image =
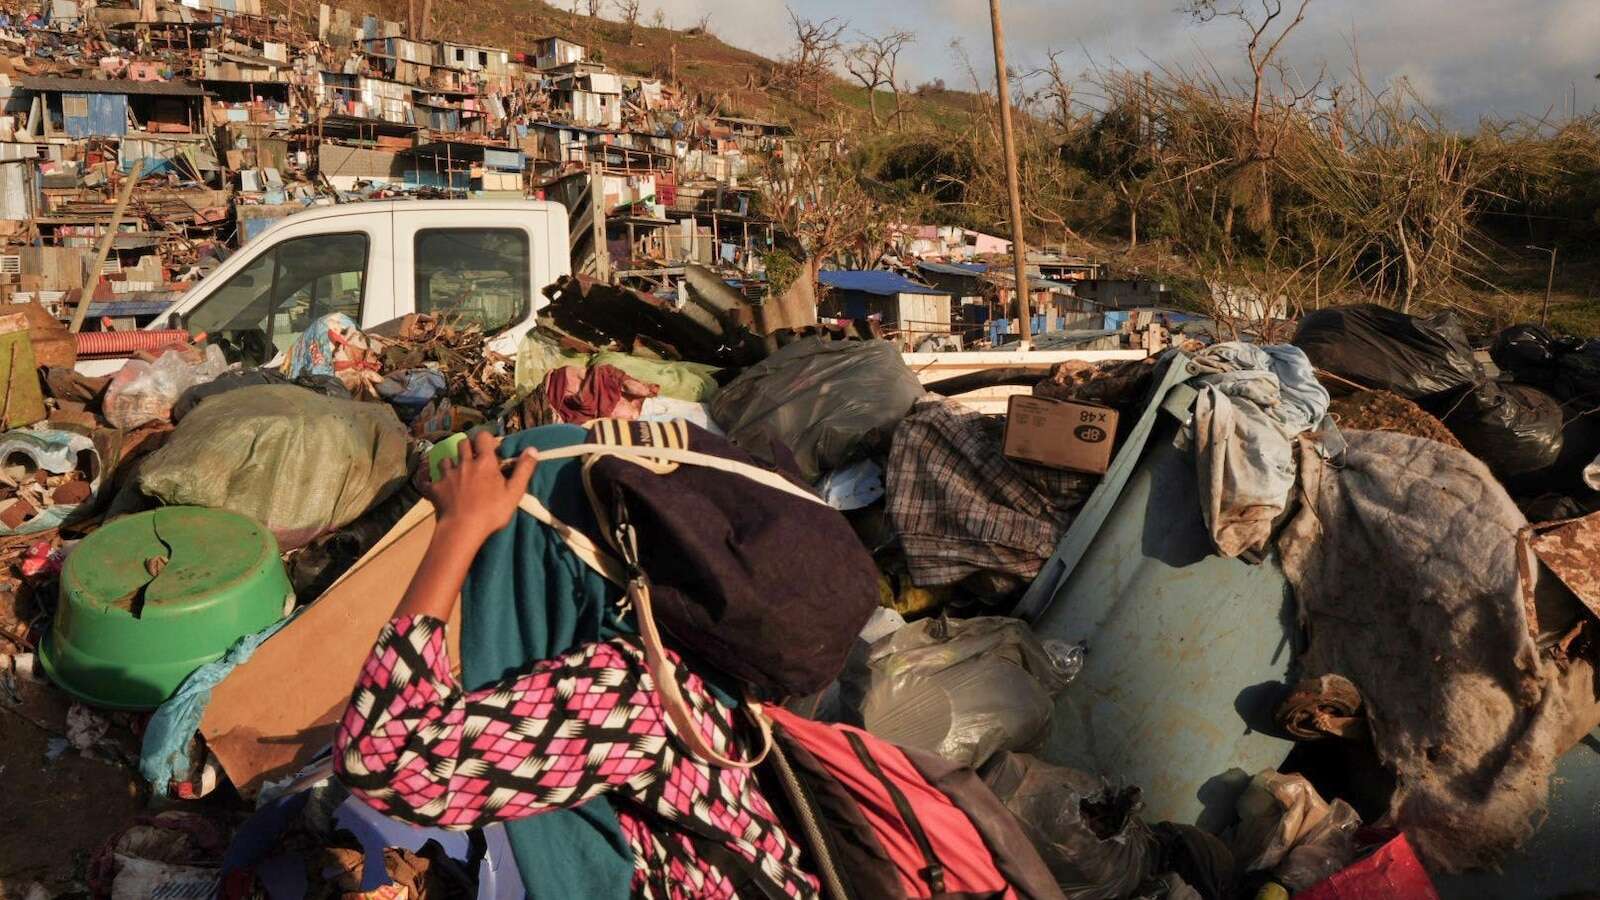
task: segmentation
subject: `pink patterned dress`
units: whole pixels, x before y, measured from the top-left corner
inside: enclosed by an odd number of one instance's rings
[[[669,735],[658,696],[639,647],[624,639],[589,644],[484,689],[468,693],[451,674],[443,623],[426,616],[394,619],[381,631],[341,722],[334,747],[337,774],[352,792],[388,815],[425,826],[463,829],[578,805],[604,794],[612,799],[635,856],[634,896],[652,898],[726,898],[764,894],[806,898],[818,896],[819,882],[801,868],[801,850],[780,825],[752,771],[713,768],[689,757]],[[682,688],[702,728],[718,752],[740,758],[750,749],[730,710],[714,700],[701,680],[680,666]]]

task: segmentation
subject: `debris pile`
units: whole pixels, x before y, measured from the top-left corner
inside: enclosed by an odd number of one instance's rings
[[[417,313],[365,330],[338,313],[319,318],[273,366],[247,369],[204,340],[142,354],[105,379],[39,366],[42,419],[0,436],[0,525],[30,542],[14,559],[29,600],[7,627],[6,679],[30,676],[75,699],[65,723],[102,760],[130,756],[128,727],[144,732],[140,769],[152,794],[193,800],[228,782],[264,810],[246,818],[167,812],[112,840],[87,888],[120,897],[130,885],[269,884],[294,869],[339,889],[385,880],[422,896],[480,895],[528,845],[500,824],[483,832],[498,865],[424,830],[403,840],[333,778],[324,752],[371,640],[417,568],[435,522],[418,489],[467,432],[490,430],[549,454],[533,496],[558,505],[561,453],[645,439],[747,461],[806,499],[764,518],[789,528],[760,539],[743,517],[774,502],[710,478],[653,512],[674,540],[643,552],[670,640],[723,661],[722,669],[812,694],[789,709],[978,770],[1068,896],[1254,896],[1268,884],[1305,897],[1391,869],[1430,892],[1428,869],[1442,885],[1542,849],[1540,825],[1574,743],[1599,722],[1588,522],[1531,526],[1517,505],[1553,493],[1591,510],[1600,491],[1575,487],[1600,446],[1566,446],[1577,469],[1503,482],[1456,437],[1477,427],[1447,406],[1466,394],[1515,390],[1484,377],[1463,336],[1384,354],[1391,368],[1376,373],[1312,319],[1305,347],[1192,343],[1138,360],[1063,363],[1032,377],[1027,417],[1098,408],[1116,453],[1099,469],[1072,471],[1008,457],[1008,431],[1049,425],[986,416],[926,390],[890,342],[815,329],[771,341],[595,283],[567,282],[597,303],[552,308],[513,354],[499,351],[479,324]],[[836,586],[879,606],[865,626],[807,618],[843,668],[820,673],[711,643],[731,622],[696,617],[698,594],[802,597],[817,553],[830,557]],[[586,466],[573,497],[627,483],[636,503],[653,503],[651,470],[623,462]],[[460,627],[464,654],[520,614],[478,589],[466,601],[485,620]],[[1448,328],[1354,310],[1368,348]],[[540,554],[566,555],[574,526],[520,514],[512,541],[540,540]],[[716,510],[745,545],[695,543]],[[1250,722],[1249,738],[1218,745],[1212,721]],[[1179,716],[1162,705],[1179,684],[1204,683]],[[1550,361],[1508,372],[1552,385]],[[520,584],[515,554],[491,563]],[[1196,803],[1214,782],[1227,805]],[[1171,741],[1145,740],[1151,715]],[[1546,341],[1519,331],[1497,347]],[[333,823],[363,820],[355,842]],[[1273,649],[1292,639],[1294,667]],[[1199,613],[1222,597],[1225,616]]]

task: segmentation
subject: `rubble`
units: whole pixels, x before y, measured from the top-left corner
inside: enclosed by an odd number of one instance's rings
[[[642,623],[638,575],[655,585],[667,645],[772,699],[793,692],[786,715],[849,719],[880,739],[981,769],[1068,896],[1254,896],[1256,888],[1352,897],[1382,869],[1429,897],[1431,880],[1547,854],[1574,826],[1541,815],[1593,801],[1561,790],[1573,748],[1595,724],[1596,518],[1600,495],[1579,476],[1600,454],[1579,424],[1595,398],[1596,344],[1518,325],[1493,341],[1502,377],[1483,368],[1461,323],[1362,306],[1306,315],[1292,345],[1173,339],[1192,317],[1155,303],[1170,291],[1116,279],[1094,261],[1030,253],[1024,287],[1004,266],[1008,241],[957,227],[897,225],[881,259],[779,259],[792,243],[763,208],[758,168],[787,152],[788,127],[732,114],[658,79],[618,74],[560,35],[508,50],[423,38],[409,27],[324,6],[275,19],[249,0],[57,0],[1,20],[0,119],[0,560],[7,566],[0,696],[56,699],[49,764],[120,759],[113,734],[143,734],[145,790],[186,803],[213,791],[217,820],[183,810],[112,831],[88,873],[96,895],[268,888],[288,872],[331,893],[387,888],[440,897],[564,870],[532,856],[525,820],[462,835],[401,828],[345,789],[326,754],[377,635],[439,533],[423,489],[476,433],[546,453],[515,519],[480,552],[443,642],[474,687]],[[318,207],[428,200],[553,200],[566,207],[572,233],[552,236],[550,284],[503,285],[505,272],[412,267],[374,282],[411,302],[362,306],[365,271],[324,271],[282,311],[286,322],[245,336],[169,315],[172,300],[229,260],[295,212]],[[1066,401],[1110,460],[1087,471],[1008,458],[1001,450],[1009,397]],[[675,493],[649,508],[603,505],[597,490],[625,482],[640,505],[669,477]],[[575,815],[550,816],[541,834],[571,837]],[[720,449],[724,470],[671,457]],[[1035,345],[1017,346],[1019,290]],[[1577,512],[1571,520],[1528,521],[1538,507]],[[646,534],[632,559],[617,536]]]

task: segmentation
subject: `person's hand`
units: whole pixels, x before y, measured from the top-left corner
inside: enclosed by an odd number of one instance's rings
[[[537,452],[531,448],[525,450],[509,473],[504,472],[497,451],[500,441],[488,432],[480,431],[470,439],[460,443],[458,460],[446,460],[440,465],[441,479],[429,484],[424,493],[436,508],[441,531],[447,528],[453,535],[480,543],[510,522],[536,468]]]

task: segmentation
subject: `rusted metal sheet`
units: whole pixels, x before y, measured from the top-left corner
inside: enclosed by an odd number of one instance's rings
[[[1585,517],[1556,524],[1545,531],[1546,526],[1534,526],[1535,533],[1530,542],[1535,554],[1572,592],[1595,615],[1600,617],[1600,512]]]

